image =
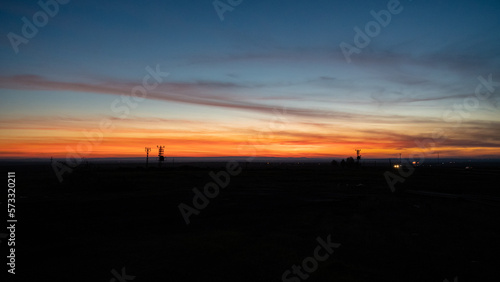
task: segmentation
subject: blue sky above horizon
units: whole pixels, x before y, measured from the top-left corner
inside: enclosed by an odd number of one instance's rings
[[[10,31],[21,35],[22,17],[30,19],[40,8],[35,1],[3,1],[0,10],[0,61],[0,143],[6,150],[0,150],[0,157],[22,153],[13,149],[15,144],[36,144],[48,154],[65,155],[64,145],[74,146],[86,138],[80,131],[94,129],[102,118],[111,118],[117,128],[92,149],[93,156],[108,156],[110,150],[129,156],[142,155],[141,147],[162,142],[172,145],[171,149],[180,156],[219,156],[245,154],[237,149],[240,144],[256,139],[255,135],[262,131],[270,131],[268,121],[274,117],[273,108],[287,109],[287,124],[282,130],[257,142],[258,156],[318,156],[341,155],[349,148],[362,147],[374,157],[389,156],[401,151],[408,153],[419,148],[414,141],[430,138],[436,128],[445,128],[448,137],[438,149],[453,155],[500,156],[499,119],[500,103],[498,85],[494,93],[466,116],[458,129],[442,118],[444,113],[473,96],[480,76],[500,82],[500,3],[496,1],[400,1],[402,12],[391,15],[391,20],[360,54],[352,54],[349,64],[338,45],[343,41],[354,46],[355,26],[362,28],[373,18],[369,11],[386,10],[388,1],[245,1],[226,13],[222,22],[210,1],[72,1],[59,7],[59,12],[26,44],[19,45],[19,54],[15,53],[7,36]],[[147,73],[144,68],[157,66],[169,75],[159,87],[148,93],[148,99],[132,109],[126,119],[119,119],[109,106],[121,95],[128,95]],[[190,148],[181,147],[187,138]],[[55,144],[47,140],[61,140]],[[116,150],[111,144],[120,144]]]

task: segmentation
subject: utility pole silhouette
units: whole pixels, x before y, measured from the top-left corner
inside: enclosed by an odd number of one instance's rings
[[[159,167],[161,167],[164,160],[164,150],[165,146],[158,145],[157,147],[159,150],[158,156],[159,160],[158,158],[159,163]]]
[[[145,147],[145,150],[147,154],[146,163],[146,168],[148,168],[148,165],[149,153],[151,150],[151,148],[147,147]]]
[[[357,154],[357,160],[358,164],[361,158],[361,154],[360,156],[361,149],[355,149],[355,150]]]

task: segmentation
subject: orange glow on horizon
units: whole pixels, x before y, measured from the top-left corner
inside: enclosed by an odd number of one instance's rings
[[[152,147],[151,157],[157,155],[156,145],[165,145],[165,157],[243,157],[247,156],[270,157],[345,158],[356,155],[355,149],[362,149],[361,154],[363,159],[376,158],[397,158],[400,153],[407,158],[415,157],[436,158],[438,150],[442,156],[474,158],[481,157],[500,157],[500,145],[496,148],[494,142],[480,144],[476,141],[451,136],[440,145],[423,149],[417,146],[423,141],[422,133],[412,131],[414,135],[400,134],[401,130],[396,126],[396,131],[392,128],[373,130],[363,130],[354,126],[325,124],[325,128],[298,122],[289,122],[284,130],[271,131],[267,120],[252,124],[247,121],[223,124],[207,121],[196,122],[184,120],[180,121],[143,123],[139,120],[114,120],[115,129],[101,133],[96,129],[88,130],[84,128],[94,128],[99,122],[99,118],[74,122],[51,120],[37,120],[32,118],[18,122],[19,128],[14,127],[14,123],[4,122],[4,126],[0,128],[0,158],[64,158],[71,156],[90,158],[113,158],[144,157],[144,147]],[[429,142],[425,142],[424,146],[431,146]],[[470,141],[473,145],[465,147]]]
[[[496,156],[500,155],[500,149],[493,147],[475,147],[461,148],[445,146],[424,150],[417,147],[401,149],[394,143],[364,143],[360,142],[342,143],[330,143],[320,142],[312,144],[308,141],[297,141],[292,144],[283,140],[257,141],[226,138],[202,140],[195,138],[188,139],[155,137],[151,138],[133,138],[111,137],[95,143],[85,140],[60,139],[56,140],[45,138],[26,140],[21,139],[17,142],[8,142],[0,139],[0,158],[64,158],[71,156],[90,158],[111,158],[144,157],[144,147],[152,147],[151,156],[156,156],[157,152],[156,145],[165,145],[165,157],[207,157],[246,156],[271,157],[346,158],[350,156],[356,157],[355,148],[362,148],[361,154],[363,159],[372,158],[397,158],[401,152],[403,157],[426,158],[437,158],[436,152],[440,152],[442,157],[465,157]]]

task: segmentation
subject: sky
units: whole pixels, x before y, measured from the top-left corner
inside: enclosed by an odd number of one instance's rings
[[[0,158],[140,157],[145,155],[144,147],[152,147],[152,155],[157,154],[157,145],[164,145],[166,157],[201,157],[234,156],[343,158],[356,155],[355,149],[361,149],[364,159],[422,155],[430,157],[500,158],[500,2],[496,1],[356,0],[342,1],[220,0],[150,1],[124,0],[118,1],[32,0],[28,1],[1,1],[0,10]]]

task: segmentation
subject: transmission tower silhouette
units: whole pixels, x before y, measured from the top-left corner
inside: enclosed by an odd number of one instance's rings
[[[355,149],[355,150],[357,154],[357,160],[358,164],[361,158],[361,154],[360,156],[361,149]]]
[[[149,153],[151,150],[151,148],[149,147],[145,147],[145,152],[147,153],[146,164],[146,168],[148,168],[148,165]]]
[[[159,167],[161,167],[163,162],[164,162],[164,150],[165,146],[158,145],[157,148],[159,149],[158,156]]]

